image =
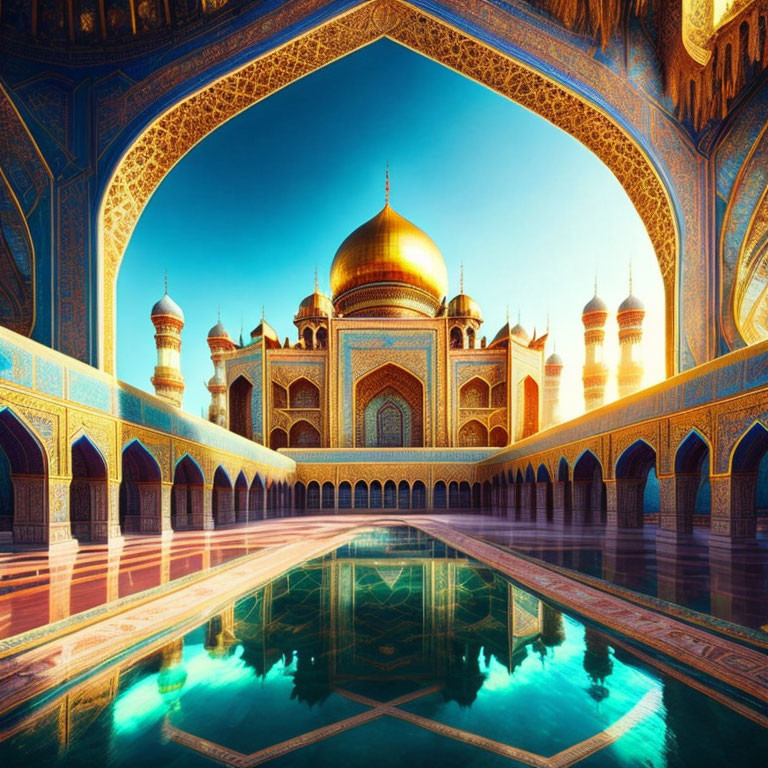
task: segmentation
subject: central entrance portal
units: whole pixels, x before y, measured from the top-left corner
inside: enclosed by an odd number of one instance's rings
[[[420,379],[397,365],[387,364],[358,379],[355,387],[356,447],[377,447],[382,448],[405,447],[420,447],[424,445],[423,427],[424,389]]]

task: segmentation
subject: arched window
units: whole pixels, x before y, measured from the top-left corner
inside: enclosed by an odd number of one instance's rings
[[[459,485],[459,506],[464,509],[468,509],[472,507],[471,500],[471,490],[468,482],[462,481]]]
[[[305,349],[313,349],[313,340],[314,336],[312,328],[306,325],[302,333],[302,337]]]
[[[316,409],[320,407],[320,398],[319,389],[311,382],[305,378],[299,378],[290,385],[289,390],[289,407],[292,409]]]
[[[453,326],[450,331],[450,347],[453,349],[463,349],[463,334],[461,328],[458,326]]]
[[[389,479],[384,486],[384,508],[391,509],[396,508],[397,504],[397,491],[395,483]]]
[[[288,394],[286,388],[273,381],[272,384],[272,406],[275,408],[284,409],[288,407]]]
[[[476,420],[472,420],[462,425],[459,431],[458,440],[460,447],[483,447],[488,445],[488,434],[487,429],[483,424]]]
[[[338,492],[338,505],[340,509],[350,509],[352,506],[352,499],[351,486],[349,482],[344,481],[339,485]]]
[[[491,397],[491,404],[493,408],[502,408],[507,406],[507,389],[506,382],[500,382],[493,387]]]
[[[316,348],[321,349],[326,349],[328,341],[328,332],[325,327],[321,327],[317,329],[315,336]]]
[[[252,435],[251,405],[253,389],[252,383],[243,376],[239,376],[231,385],[229,391],[229,422],[231,431],[250,439]]]
[[[214,475],[213,492],[213,501],[212,506],[214,526],[226,525],[235,522],[234,501],[233,487],[230,479],[227,473],[222,466],[218,466]]]
[[[437,509],[443,509],[447,508],[447,490],[446,485],[443,481],[439,481],[434,485],[433,498],[433,507]]]
[[[473,349],[475,348],[475,332],[474,328],[470,327],[466,329],[467,344],[468,348]]]
[[[333,484],[330,482],[325,482],[322,487],[322,509],[333,509],[335,505],[335,490]]]
[[[399,483],[398,490],[398,507],[401,509],[409,509],[411,505],[410,502],[410,489],[407,481],[404,480]]]
[[[454,481],[449,484],[448,491],[448,504],[450,508],[459,508],[459,496],[458,483]]]
[[[315,510],[320,508],[320,487],[318,482],[312,480],[307,487],[307,501],[306,503],[307,509]]]
[[[537,383],[530,375],[518,381],[516,412],[517,416],[516,423],[516,439],[520,440],[536,433],[539,427],[539,417],[538,413],[539,399],[539,388]]]
[[[491,431],[489,437],[489,445],[495,447],[503,447],[507,445],[507,433],[505,429],[499,426],[495,426]]]
[[[276,428],[270,432],[270,448],[273,450],[278,450],[282,448],[286,448],[288,445],[288,436],[284,429]]]
[[[292,425],[290,431],[290,447],[307,448],[320,447],[320,434],[317,429],[306,421],[302,420]]]
[[[354,505],[356,509],[364,509],[368,508],[368,485],[363,481],[358,481],[355,486],[355,494]]]
[[[370,485],[370,492],[369,505],[371,509],[378,509],[382,507],[382,487],[380,481],[373,481]]]
[[[411,504],[413,509],[426,509],[426,489],[425,484],[421,481],[417,481],[413,484]]]
[[[477,376],[462,386],[460,390],[460,407],[476,409],[489,407],[490,403],[490,388],[487,382]]]

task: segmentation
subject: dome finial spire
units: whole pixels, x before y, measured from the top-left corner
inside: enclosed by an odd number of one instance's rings
[[[319,291],[318,274],[318,270],[317,265],[315,265],[314,272],[314,287],[315,293],[318,293]]]
[[[388,206],[389,204],[390,189],[389,168],[389,160],[386,164],[385,177],[385,205]]]
[[[630,256],[629,263],[629,295],[632,296],[633,294],[633,284],[632,263],[632,259]]]
[[[220,303],[217,307],[217,317],[219,324],[221,321],[221,308]]]
[[[264,304],[262,305],[261,322],[264,323],[265,321],[265,306]]]
[[[167,269],[165,270],[164,279],[164,291],[165,295],[168,295],[168,276]]]
[[[594,297],[597,297],[598,285],[598,276],[597,269],[595,270],[594,285]]]
[[[464,292],[464,273],[463,260],[460,265],[460,293],[463,294]]]
[[[510,317],[509,304],[507,304],[506,307],[506,322],[508,326],[510,319]]]

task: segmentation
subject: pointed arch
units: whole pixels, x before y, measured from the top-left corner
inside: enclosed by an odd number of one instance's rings
[[[228,390],[229,399],[228,410],[230,431],[252,440],[253,433],[252,414],[252,402],[254,386],[250,379],[244,375],[240,375],[233,381]]]
[[[333,510],[335,507],[335,489],[333,483],[327,481],[322,484],[322,498],[321,505],[324,510]]]
[[[458,443],[460,447],[481,447],[488,446],[488,431],[484,424],[474,418],[461,426],[458,435]]]
[[[109,534],[108,509],[108,468],[103,455],[87,435],[83,434],[71,444],[71,457],[72,479],[70,486],[69,500],[71,533],[73,538],[81,542],[103,542],[108,540]]]
[[[316,427],[303,419],[294,423],[290,428],[289,443],[291,448],[313,448],[320,447],[321,443],[320,434]]]
[[[420,447],[424,445],[424,384],[418,377],[406,369],[394,363],[387,363],[374,369],[357,379],[354,386],[355,447]]]
[[[234,499],[234,489],[229,475],[223,466],[219,465],[214,473],[213,486],[212,508],[214,527],[218,527],[235,522]]]
[[[485,409],[490,407],[491,403],[491,386],[482,376],[475,376],[464,384],[459,391],[459,405],[461,408],[474,409]]]
[[[135,439],[126,445],[122,452],[122,479],[120,489],[120,505],[119,516],[122,533],[158,533],[162,530],[161,511],[161,471],[157,460],[139,440]]]
[[[421,510],[426,508],[426,486],[422,481],[418,480],[413,484],[411,496],[411,505],[412,509]]]
[[[234,486],[234,503],[235,521],[239,523],[247,523],[249,519],[248,500],[248,483],[244,471],[241,470],[237,475]]]
[[[276,451],[288,447],[288,434],[283,428],[276,427],[270,431],[270,448]]]
[[[492,447],[505,447],[508,443],[508,437],[506,429],[500,426],[496,426],[491,429],[489,436],[489,445]]]
[[[249,496],[249,517],[252,521],[265,518],[265,484],[260,474],[256,473],[250,487]]]
[[[204,507],[203,503],[204,483],[203,471],[197,462],[188,454],[184,454],[177,462],[174,471],[171,499],[171,526],[173,530],[196,529],[204,529]]]
[[[299,377],[290,384],[288,390],[288,404],[290,409],[301,409],[303,410],[320,408],[320,392],[317,386],[305,377]]]
[[[339,509],[352,509],[352,488],[350,482],[344,481],[339,485],[338,492],[338,503]]]

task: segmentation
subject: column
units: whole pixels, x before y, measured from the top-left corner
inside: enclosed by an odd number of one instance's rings
[[[213,515],[213,486],[209,484],[205,484],[202,489],[202,504],[200,516],[198,520],[197,512],[193,513],[193,527],[197,529],[208,530],[213,530],[214,526]]]
[[[552,488],[552,500],[553,522],[557,524],[563,524],[571,521],[571,490],[569,482],[566,481],[562,482],[554,482]]]
[[[659,477],[661,507],[660,508],[660,529],[666,532],[684,534],[691,533],[693,529],[693,517],[695,510],[696,498],[701,478],[700,473],[692,473],[664,476]]]
[[[607,503],[607,528],[627,528],[634,529],[643,527],[643,493],[645,482],[642,478],[625,478],[619,479],[605,480]]]
[[[751,472],[750,474],[714,475],[710,477],[712,496],[712,508],[711,535],[724,541],[732,539],[753,539],[756,533],[755,500],[757,476]]]

